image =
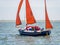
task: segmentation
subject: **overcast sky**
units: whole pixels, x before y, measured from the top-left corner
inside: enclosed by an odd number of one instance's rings
[[[17,8],[20,0],[0,0],[0,20],[15,20],[16,16]],[[52,20],[60,20],[60,0],[48,0],[46,1],[47,3],[47,10],[49,15],[48,15],[51,21]],[[36,20],[44,20],[44,16],[45,18],[44,13],[44,0],[29,0],[30,5],[33,13]],[[21,10],[20,14],[21,20],[24,20],[25,16],[25,0],[24,0]]]

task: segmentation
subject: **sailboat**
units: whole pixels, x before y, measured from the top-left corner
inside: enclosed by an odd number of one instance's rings
[[[26,29],[20,29],[18,30],[20,34],[21,35],[34,36],[41,36],[50,35],[51,31],[52,27],[53,28],[51,23],[48,17],[48,15],[46,5],[46,0],[44,0],[45,10],[45,28],[47,29],[44,30],[39,32],[35,31],[31,32],[27,31],[24,30]],[[32,24],[36,23],[36,21],[33,15],[30,5],[28,0],[25,0],[26,6],[26,25]],[[22,25],[22,23],[20,18],[21,14],[19,17],[19,13],[20,11],[22,6],[23,0],[21,0],[19,4],[17,13],[16,20],[16,26]]]

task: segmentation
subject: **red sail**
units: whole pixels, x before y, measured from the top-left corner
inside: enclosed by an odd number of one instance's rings
[[[46,29],[52,29],[53,28],[48,17],[48,15],[46,5],[46,0],[44,0],[45,2],[45,12],[46,24]]]
[[[19,15],[20,10],[23,2],[23,0],[21,0],[19,4],[17,13],[16,20],[16,25],[21,25],[21,21]]]
[[[36,22],[31,9],[29,4],[28,0],[26,0],[26,20],[27,24],[31,24],[36,23]]]

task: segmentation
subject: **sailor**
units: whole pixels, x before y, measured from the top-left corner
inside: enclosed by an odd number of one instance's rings
[[[31,30],[32,32],[32,26],[26,26],[26,30]]]
[[[41,30],[39,26],[28,26],[27,25],[26,30],[31,30],[32,31],[36,30],[37,31]]]
[[[37,31],[41,30],[39,26],[34,26],[36,31]]]

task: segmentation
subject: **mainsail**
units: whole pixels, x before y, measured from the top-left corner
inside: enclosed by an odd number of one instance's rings
[[[20,10],[23,2],[23,0],[21,0],[19,4],[17,13],[16,20],[16,26],[19,25],[21,25],[21,21],[19,15]]]
[[[50,20],[49,20],[47,11],[46,4],[46,0],[44,0],[45,4],[44,2],[45,6],[45,16],[46,22],[45,20],[46,26],[45,24],[46,29],[52,29],[53,28],[51,22],[50,24]]]
[[[31,9],[29,4],[28,0],[26,0],[26,23],[28,24],[32,24],[36,23],[36,22]]]

